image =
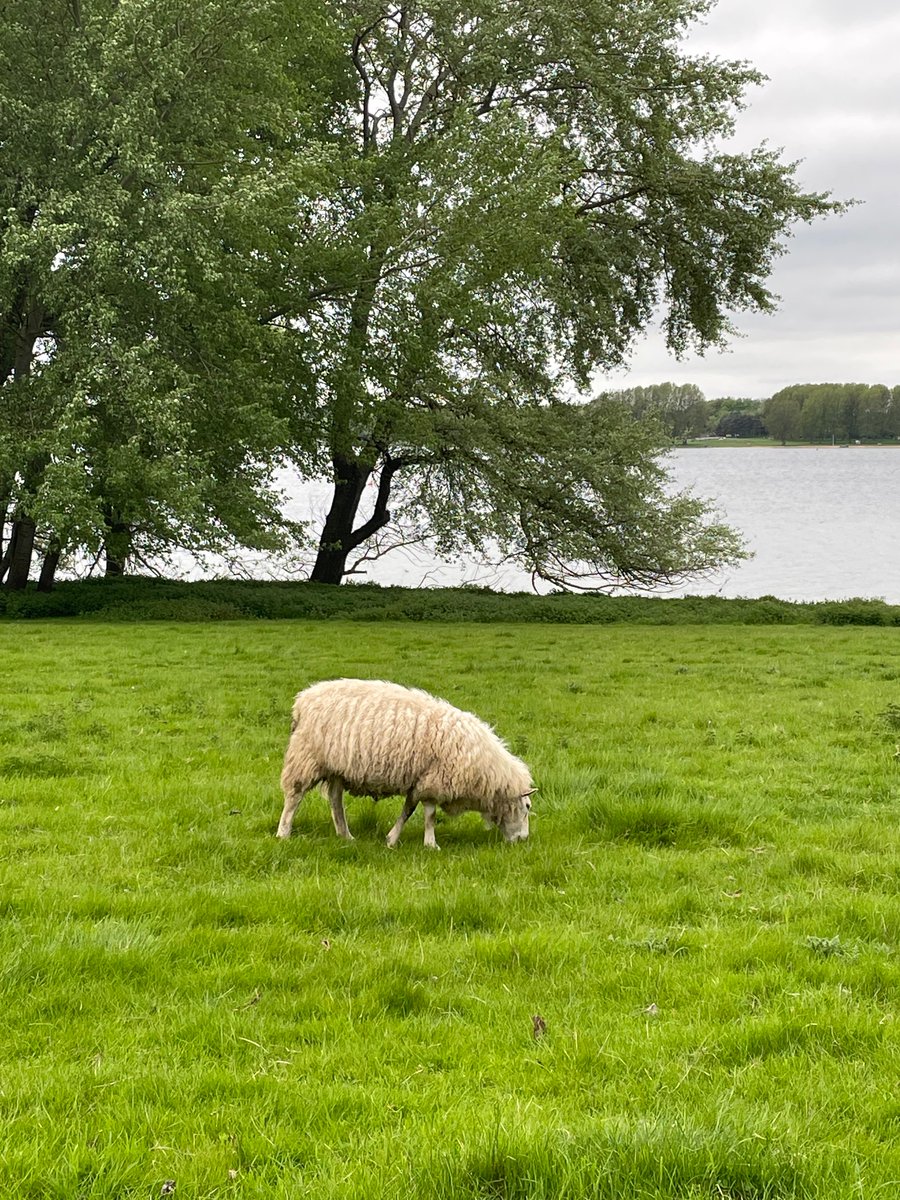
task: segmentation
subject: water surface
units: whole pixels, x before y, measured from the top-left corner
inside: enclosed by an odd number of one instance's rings
[[[671,595],[775,596],[792,601],[876,597],[900,604],[900,448],[854,447],[706,447],[677,449],[667,457],[674,488],[689,488],[715,502],[722,519],[740,531],[753,555],[750,561],[661,593]],[[530,590],[530,575],[513,567],[496,568],[474,561],[443,563],[420,548],[401,550],[364,567],[359,579],[415,587],[479,583],[508,590]],[[209,557],[202,567],[181,556],[178,564],[187,577],[238,572],[257,578],[304,578],[302,564],[247,553],[225,566],[224,560]],[[327,485],[287,482],[289,516],[321,526],[328,499]]]
[[[713,591],[725,596],[756,596],[768,594],[791,600],[820,600],[865,596],[900,602],[900,448],[856,447],[766,447],[681,449],[671,455],[672,474],[677,483],[715,500],[727,522],[742,532],[755,557],[748,562],[677,590],[677,594],[706,594]]]

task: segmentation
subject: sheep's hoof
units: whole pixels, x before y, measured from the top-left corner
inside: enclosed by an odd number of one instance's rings
[[[430,843],[426,842],[424,844],[427,849],[436,851],[440,851],[440,846],[436,843]]]

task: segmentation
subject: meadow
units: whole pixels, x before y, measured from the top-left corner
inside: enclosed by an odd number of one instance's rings
[[[107,623],[103,621],[0,623],[0,1173],[0,1193],[11,1200],[390,1198],[485,1200],[760,1200],[894,1197],[900,1189],[900,833],[900,647],[891,627],[426,624],[325,621]],[[383,845],[400,801],[349,800],[352,845],[333,836],[326,800],[314,792],[299,809],[291,841],[277,842],[278,778],[293,694],[312,680],[340,675],[383,677],[426,688],[484,716],[530,764],[539,786],[529,843],[507,846],[473,814],[438,825],[439,854],[423,849],[421,814],[414,815],[396,852]]]

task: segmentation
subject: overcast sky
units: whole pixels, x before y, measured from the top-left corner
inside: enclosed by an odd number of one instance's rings
[[[720,0],[702,26],[697,26],[689,45],[718,57],[747,60],[770,78],[749,94],[750,104],[739,116],[734,146],[745,150],[765,140],[784,149],[784,160],[802,160],[797,174],[804,190],[829,191],[837,198],[861,201],[847,213],[797,227],[769,282],[782,301],[772,316],[742,315],[735,321],[744,336],[731,342],[728,350],[677,361],[667,353],[662,337],[654,332],[637,347],[629,370],[598,381],[600,386],[616,388],[671,380],[697,383],[708,398],[731,395],[762,398],[791,383],[837,381],[900,384],[900,3],[896,0]]]

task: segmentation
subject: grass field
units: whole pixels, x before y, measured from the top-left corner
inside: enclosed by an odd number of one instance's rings
[[[424,625],[307,622],[115,625],[63,622],[0,625],[4,669],[0,690],[0,1193],[11,1200],[156,1198],[420,1198],[774,1200],[895,1197],[900,1189],[900,644],[891,628]],[[418,813],[394,853],[382,844],[400,802],[349,801],[353,845],[335,839],[324,798],[307,798],[288,844],[273,838],[281,803],[277,783],[293,693],[312,680],[337,675],[383,676],[430,689],[490,720],[532,767],[540,786],[529,843],[507,847],[472,814],[438,827],[441,854],[424,850]]]

